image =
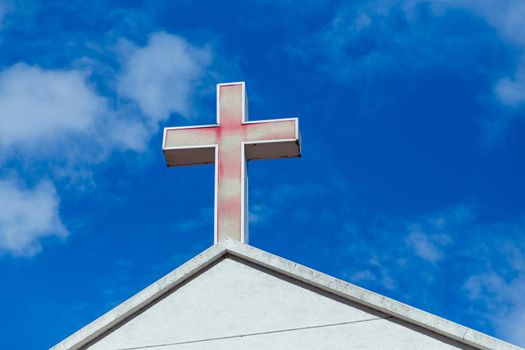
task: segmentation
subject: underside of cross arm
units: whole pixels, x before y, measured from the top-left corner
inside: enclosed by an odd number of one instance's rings
[[[193,165],[210,164],[215,162],[215,147],[213,146],[208,147],[201,146],[197,147],[171,148],[163,150],[166,163],[168,167],[183,166]]]
[[[301,155],[301,151],[299,141],[294,139],[284,140],[268,142],[261,142],[245,143],[246,160],[271,159],[283,158],[300,157]]]

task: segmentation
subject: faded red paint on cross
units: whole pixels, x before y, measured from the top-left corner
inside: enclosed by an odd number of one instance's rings
[[[293,157],[300,157],[298,122],[297,118],[257,121],[247,121],[245,82],[221,84],[217,84],[217,124],[191,127],[173,127],[164,129],[163,151],[168,166],[179,166],[215,163],[215,243],[227,237],[247,243],[248,239],[247,178],[246,164],[247,160]]]

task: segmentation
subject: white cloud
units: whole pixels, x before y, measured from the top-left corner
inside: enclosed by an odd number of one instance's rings
[[[192,96],[198,83],[202,79],[205,70],[211,62],[211,51],[207,48],[200,48],[193,46],[180,37],[161,32],[151,35],[146,46],[139,48],[135,47],[131,49],[125,60],[122,74],[119,80],[119,91],[122,96],[135,100],[144,114],[154,123],[167,119],[173,113],[178,113],[188,118],[190,111]]]
[[[18,63],[0,72],[0,164],[10,159],[38,161],[45,163],[45,167],[52,170],[54,174],[61,173],[63,177],[75,177],[78,172],[86,172],[86,166],[105,160],[114,150],[127,150],[142,151],[154,130],[146,125],[136,111],[123,107],[119,110],[110,110],[108,100],[100,95],[88,82],[87,74],[80,70],[54,70]]]
[[[33,189],[24,188],[14,181],[0,181],[0,253],[9,252],[15,255],[28,256],[35,254],[40,250],[40,238],[51,235],[65,236],[68,232],[61,223],[58,211],[58,197],[51,181],[65,179],[84,187],[84,179],[91,179],[90,165],[104,161],[114,152],[124,150],[143,151],[152,135],[158,131],[159,122],[169,117],[171,113],[186,113],[191,110],[193,96],[206,68],[211,62],[211,50],[192,46],[182,38],[164,33],[157,33],[152,35],[147,45],[141,49],[128,42],[131,50],[124,60],[121,75],[115,76],[110,74],[102,79],[117,79],[119,88],[103,97],[91,83],[88,70],[78,69],[50,69],[19,63],[0,71],[0,166],[9,162],[16,163],[20,178],[42,179],[45,170],[47,179]]]
[[[151,135],[157,131],[159,122],[169,117],[171,113],[187,114],[191,109],[193,95],[206,67],[211,61],[211,50],[204,48],[196,48],[180,37],[161,32],[152,35],[147,46],[139,48],[128,42],[131,47],[123,64],[122,72],[118,77],[117,105],[115,109],[110,108],[110,101],[101,95],[88,83],[88,73],[77,69],[46,69],[21,63],[9,67],[0,72],[0,152],[5,154],[8,149],[14,148],[26,150],[39,149],[30,156],[62,158],[69,157],[81,162],[99,162],[114,150],[119,149],[143,150]],[[137,102],[146,119],[130,104],[130,100]]]
[[[517,106],[525,102],[525,64],[522,64],[518,69],[518,70],[513,77],[508,77],[500,79],[497,83],[495,87],[495,92],[500,101],[505,104],[509,106]]]
[[[432,262],[436,262],[443,258],[443,252],[440,247],[438,243],[435,239],[435,237],[429,236],[422,232],[419,228],[415,227],[411,233],[405,238],[405,242],[414,252],[418,256],[427,261]]]
[[[438,213],[432,213],[405,223],[406,228],[405,243],[414,254],[426,261],[434,263],[444,258],[445,250],[452,242],[451,234],[456,232],[467,226],[471,223],[474,216],[472,210],[465,206],[456,206]]]
[[[7,252],[17,256],[31,256],[39,252],[41,248],[41,241],[44,237],[55,236],[63,238],[69,233],[59,218],[59,200],[54,187],[50,181],[41,181],[36,187],[31,189],[21,187],[15,180],[0,180],[0,252]]]
[[[52,142],[76,134],[85,134],[93,132],[93,128],[97,118],[101,118],[106,111],[105,101],[86,85],[84,78],[80,72],[57,70],[53,71],[23,64],[17,64],[5,70],[0,73],[0,146],[6,147],[22,145],[34,148],[41,148],[43,143]]]

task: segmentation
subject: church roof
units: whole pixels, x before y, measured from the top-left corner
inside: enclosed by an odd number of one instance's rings
[[[360,305],[370,308],[464,344],[479,349],[518,350],[520,348],[484,334],[370,291],[258,249],[231,239],[227,239],[214,245],[129,299],[54,346],[51,350],[74,349],[79,349],[142,311],[216,262],[228,255],[241,259],[270,270]]]

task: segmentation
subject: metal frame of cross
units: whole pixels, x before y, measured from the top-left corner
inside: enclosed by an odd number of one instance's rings
[[[301,153],[298,118],[277,119],[256,121],[248,121],[245,82],[217,84],[217,124],[198,126],[164,128],[163,149],[167,165],[171,167],[215,163],[214,239],[215,243],[226,238],[232,238],[247,244],[248,238],[247,172],[246,165],[247,160],[300,157]]]

